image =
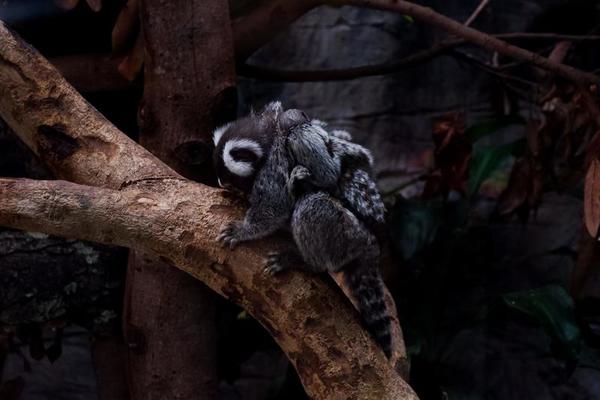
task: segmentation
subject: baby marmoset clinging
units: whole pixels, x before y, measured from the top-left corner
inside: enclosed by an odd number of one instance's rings
[[[217,240],[232,249],[239,243],[264,237],[280,229],[290,229],[298,250],[268,255],[264,269],[272,274],[290,268],[295,268],[318,272],[342,272],[359,305],[359,311],[367,329],[388,356],[391,352],[391,321],[384,299],[383,284],[379,270],[379,245],[376,232],[384,220],[384,206],[371,176],[372,158],[368,150],[350,140],[350,136],[344,131],[328,131],[322,122],[308,119],[300,110],[284,110],[279,102],[271,102],[259,112],[251,114],[217,129],[214,134],[215,149],[214,160],[220,186],[246,194],[250,205],[243,220],[233,222],[224,227]]]

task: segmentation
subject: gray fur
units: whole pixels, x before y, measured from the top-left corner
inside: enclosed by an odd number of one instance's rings
[[[311,172],[311,184],[330,193],[338,199],[377,235],[378,239],[383,240],[383,226],[385,222],[385,207],[375,183],[371,176],[373,165],[373,157],[365,147],[347,140],[350,135],[343,131],[332,131],[330,135],[324,136],[326,126],[322,121],[314,120],[309,124],[304,124],[292,130],[288,136],[288,148],[294,161],[293,165],[303,165]]]
[[[230,223],[221,232],[217,240],[231,249],[241,242],[262,238],[288,226],[291,230],[298,250],[270,254],[266,261],[265,271],[273,274],[292,267],[317,272],[334,272],[343,271],[349,286],[358,299],[360,313],[367,328],[389,357],[391,349],[390,320],[384,301],[382,281],[378,269],[379,243],[371,228],[371,223],[383,223],[383,204],[371,177],[372,159],[367,149],[347,140],[350,136],[342,131],[329,135],[323,128],[324,123],[309,123],[305,114],[298,110],[281,111],[281,104],[273,103],[260,114],[237,121],[219,133],[218,148],[223,149],[227,140],[239,140],[248,137],[263,146],[265,158],[256,160],[252,166],[257,172],[249,177],[231,176],[231,170],[217,168],[229,177],[228,188],[239,182],[239,189],[247,193],[250,206],[243,220]],[[217,166],[224,165],[217,153],[216,158]],[[273,123],[273,115],[278,119]]]
[[[391,320],[384,299],[383,282],[379,272],[378,263],[380,251],[378,241],[365,225],[336,198],[312,185],[311,172],[303,166],[296,166],[291,173],[287,184],[288,192],[296,201],[291,220],[291,230],[300,255],[289,252],[270,254],[265,267],[266,272],[277,273],[290,268],[302,269],[317,273],[343,271],[345,279],[358,300],[359,311],[368,330],[389,358],[391,351]]]
[[[290,130],[287,136],[287,146],[290,153],[290,157],[294,160],[294,165],[303,165],[312,173],[312,183],[320,188],[334,190],[337,185],[340,175],[341,164],[340,159],[330,152],[329,146],[330,142],[330,138],[327,132],[319,126],[309,123],[305,123]]]
[[[290,167],[285,146],[286,142],[284,136],[276,134],[269,154],[264,165],[257,174],[248,198],[250,205],[243,220],[230,223],[222,231],[218,238],[221,243],[233,249],[238,243],[265,237],[288,225],[294,203],[286,191],[286,184],[289,173]]]

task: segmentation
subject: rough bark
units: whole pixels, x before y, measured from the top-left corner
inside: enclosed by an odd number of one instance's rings
[[[84,100],[42,56],[15,36],[2,23],[0,31],[0,113],[2,117],[21,139],[45,164],[57,177],[84,184],[116,188],[133,181],[163,177],[180,177],[176,173],[143,148],[139,146],[116,128],[92,106]]]
[[[184,0],[165,3],[153,0],[143,0],[141,4],[141,24],[145,46],[144,94],[140,111],[140,143],[158,157],[186,177],[206,180],[211,174],[211,132],[215,125],[215,116],[223,115],[223,109],[232,109],[231,93],[236,94],[231,31],[223,28],[228,26],[229,19],[227,3],[223,0]],[[124,324],[126,340],[129,345],[128,370],[131,399],[215,399],[217,391],[216,355],[217,339],[215,316],[214,293],[187,274],[167,268],[165,262],[138,252],[132,252],[129,261],[125,302]]]
[[[200,280],[225,297],[241,305],[270,332],[294,365],[309,395],[318,399],[412,399],[416,397],[361,327],[357,314],[347,299],[331,280],[291,271],[274,278],[261,272],[264,254],[286,245],[282,241],[274,240],[252,243],[231,251],[215,246],[214,239],[223,223],[241,216],[241,208],[225,192],[187,181],[168,179],[140,182],[120,191],[79,185],[62,181],[38,181],[2,179],[0,183],[0,225],[120,245],[156,255]]]
[[[206,183],[213,179],[212,164],[212,131],[217,124],[225,122],[235,115],[236,103],[235,75],[232,34],[228,28],[229,20],[227,0],[184,0],[165,2],[154,0],[142,1],[141,15],[144,40],[146,44],[144,87],[144,96],[140,110],[141,144],[167,164],[187,178]]]
[[[367,399],[415,399],[415,395],[399,376],[361,327],[356,313],[343,294],[327,279],[291,272],[279,278],[266,277],[262,272],[262,258],[277,241],[264,241],[245,245],[232,253],[215,246],[214,238],[222,224],[241,216],[243,207],[226,199],[223,192],[185,180],[145,150],[124,136],[81,98],[39,54],[19,40],[0,23],[0,115],[27,144],[42,157],[56,174],[80,183],[121,189],[120,191],[80,186],[63,182],[40,182],[3,180],[0,201],[0,225],[118,244],[156,254],[205,283],[214,290],[245,308],[270,331],[295,366],[309,395],[314,398]]]

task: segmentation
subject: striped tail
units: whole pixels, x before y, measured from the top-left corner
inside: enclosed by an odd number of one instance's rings
[[[385,302],[383,282],[376,263],[368,262],[359,259],[344,269],[345,275],[345,279],[351,291],[357,300],[360,315],[367,330],[389,359],[391,356],[392,347],[391,338],[391,317]]]

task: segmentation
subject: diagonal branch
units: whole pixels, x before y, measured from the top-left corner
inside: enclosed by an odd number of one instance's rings
[[[600,82],[600,77],[548,59],[540,55],[507,43],[495,37],[462,24],[434,11],[430,8],[402,0],[300,0],[292,2],[281,0],[271,0],[253,11],[254,15],[260,15],[260,18],[240,18],[234,22],[234,29],[237,49],[239,43],[245,43],[241,46],[244,50],[243,57],[238,57],[238,62],[243,62],[247,57],[272,39],[274,35],[286,26],[282,22],[289,24],[299,17],[305,12],[319,5],[343,6],[348,5],[390,11],[408,15],[429,24],[434,25],[458,37],[487,49],[518,60],[524,61],[580,84],[594,84]],[[278,18],[281,16],[293,16],[293,18]],[[251,39],[246,38],[249,33],[253,34]]]
[[[237,70],[241,75],[251,78],[260,79],[268,81],[298,82],[317,81],[340,81],[395,73],[422,63],[446,53],[454,48],[470,43],[463,39],[449,39],[440,42],[427,49],[418,51],[395,62],[390,62],[343,69],[303,70],[284,70],[268,67],[246,64],[240,65]],[[497,34],[492,36],[500,39],[511,40],[520,39],[543,40],[598,41],[600,36],[594,35],[565,35],[549,33],[522,33]]]
[[[36,51],[25,43],[0,22],[0,115],[27,146],[35,152],[56,176],[79,183],[116,188],[129,181],[155,177],[179,177],[176,173],[117,129],[70,86],[51,64]]]
[[[350,303],[329,279],[321,279],[297,272],[285,273],[278,277],[265,276],[261,267],[265,249],[274,247],[271,241],[242,246],[233,252],[214,246],[214,239],[222,223],[240,215],[240,208],[224,196],[224,192],[178,179],[170,179],[142,182],[120,191],[79,185],[62,181],[43,181],[0,179],[0,225],[125,246],[154,254],[200,280],[225,297],[241,305],[269,331],[295,366],[311,398],[324,399],[417,399],[411,389],[399,376],[362,328]],[[282,241],[276,241],[275,245],[281,247]]]
[[[462,24],[436,12],[430,8],[402,0],[329,0],[326,4],[337,5],[350,5],[396,12],[408,15],[429,24],[434,25],[448,32],[487,49],[512,58],[525,61],[536,66],[554,73],[562,77],[579,84],[595,84],[600,83],[600,77],[560,63],[554,62],[540,55],[510,44],[487,34]]]
[[[486,7],[490,0],[482,0],[475,10],[473,12],[464,23],[464,26],[469,26],[474,22],[484,9]]]

